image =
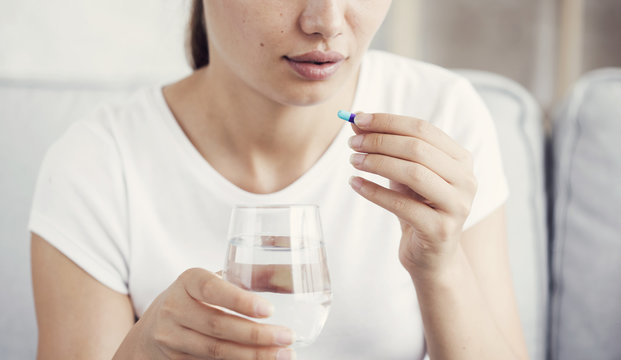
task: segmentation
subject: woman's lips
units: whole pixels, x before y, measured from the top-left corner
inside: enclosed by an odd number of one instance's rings
[[[336,73],[345,59],[344,56],[337,52],[333,51],[329,52],[313,51],[304,54],[290,57],[286,56],[284,58],[293,70],[301,77],[308,80],[312,80],[316,81],[325,80],[329,78]]]

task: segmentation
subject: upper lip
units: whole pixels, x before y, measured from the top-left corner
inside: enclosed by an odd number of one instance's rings
[[[322,52],[324,51],[315,50],[300,55],[292,56],[286,56],[287,59],[297,62],[323,63],[333,63],[340,62],[346,58],[340,53],[335,51]]]

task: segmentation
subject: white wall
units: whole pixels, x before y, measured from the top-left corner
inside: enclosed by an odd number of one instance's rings
[[[447,67],[485,70],[501,74],[518,82],[533,93],[544,109],[549,109],[560,99],[579,76],[588,71],[605,66],[621,66],[621,0],[394,0],[392,9],[376,43],[379,47]]]
[[[184,56],[184,34],[189,0],[108,0],[104,1],[84,0],[0,0],[0,74],[2,78],[96,81],[119,82],[144,80],[157,81],[173,79],[189,72]]]

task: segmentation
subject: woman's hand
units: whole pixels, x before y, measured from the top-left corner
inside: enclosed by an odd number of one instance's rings
[[[473,174],[472,155],[438,128],[423,120],[402,116],[386,114],[358,114],[355,119],[354,131],[358,134],[350,139],[350,145],[357,153],[352,155],[351,162],[355,168],[382,176],[390,180],[390,190],[358,177],[351,178],[351,186],[362,196],[395,214],[400,220],[402,232],[399,254],[400,261],[413,277],[436,273],[448,261],[452,261],[457,253],[463,225],[469,213],[476,191],[476,180]]]
[[[166,290],[158,296],[130,332],[114,358],[178,359],[293,359],[295,355],[292,350],[287,348],[294,340],[294,335],[291,330],[283,327],[256,323],[221,310],[222,307],[253,318],[264,318],[271,315],[273,308],[271,304],[257,295],[240,288],[203,269],[191,269],[186,271]]]

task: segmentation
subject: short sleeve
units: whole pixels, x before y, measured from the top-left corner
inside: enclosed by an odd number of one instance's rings
[[[450,93],[442,107],[442,121],[437,125],[445,131],[462,146],[472,153],[473,161],[473,169],[478,185],[476,194],[472,205],[470,214],[464,225],[464,229],[468,228],[482,220],[506,202],[509,194],[508,185],[504,172],[496,130],[493,120],[485,104],[471,84],[467,80],[459,78],[451,88]]]
[[[43,161],[37,182],[29,223],[29,230],[43,238],[101,283],[120,293],[128,294],[128,247],[126,194],[120,156],[110,127],[106,125],[106,111],[100,111],[95,118],[73,124],[60,139],[55,142],[48,151]]]

